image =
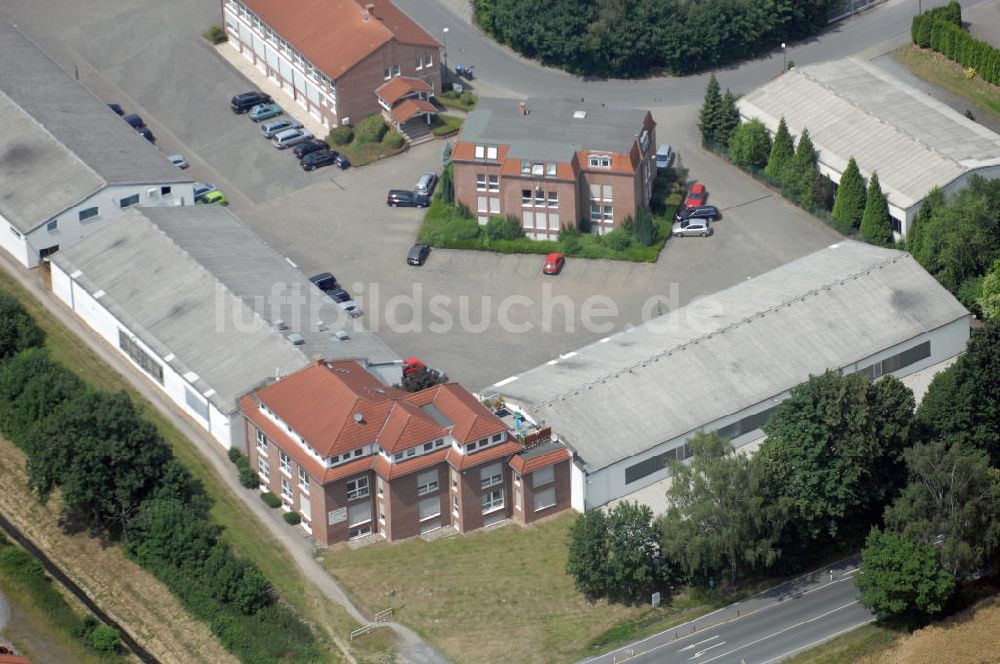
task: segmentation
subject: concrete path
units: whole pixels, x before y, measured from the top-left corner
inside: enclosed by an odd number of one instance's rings
[[[343,606],[360,625],[370,622],[353,604],[343,590],[313,557],[311,547],[296,529],[289,528],[259,499],[256,491],[251,492],[242,487],[224,450],[184,415],[179,412],[165,398],[160,390],[154,386],[118,353],[90,330],[69,310],[54,297],[36,277],[34,271],[28,273],[5,252],[0,252],[0,265],[53,314],[59,322],[69,329],[103,360],[127,380],[134,389],[169,419],[180,432],[197,446],[200,452],[209,460],[218,479],[228,487],[268,529],[271,535],[287,549],[303,575],[329,599]],[[412,630],[396,623],[388,623],[396,635],[396,649],[401,660],[415,664],[434,664],[447,662],[446,658],[432,646],[419,638]],[[341,643],[342,650],[348,649]]]
[[[1,634],[10,618],[10,606],[1,590],[0,592],[0,632]]]

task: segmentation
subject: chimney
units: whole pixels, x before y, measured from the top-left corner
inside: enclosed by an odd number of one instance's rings
[[[519,108],[518,110],[519,116],[523,117],[527,115],[528,111],[526,107],[526,103],[524,101],[520,101],[522,102],[519,102]]]

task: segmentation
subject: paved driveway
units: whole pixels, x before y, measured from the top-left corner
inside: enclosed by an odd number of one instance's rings
[[[698,109],[691,105],[654,110],[660,142],[671,142],[691,175],[709,185],[710,201],[724,209],[725,219],[717,224],[715,237],[669,241],[656,265],[572,259],[561,276],[544,278],[540,273],[542,257],[436,250],[422,269],[405,265],[405,256],[416,235],[422,213],[413,209],[388,209],[384,202],[387,188],[411,186],[419,172],[439,167],[441,142],[422,145],[401,156],[345,173],[331,167],[304,174],[290,154],[273,149],[259,134],[258,126],[228,110],[228,97],[251,86],[199,36],[207,26],[220,21],[218,5],[197,0],[180,0],[167,5],[149,0],[92,0],[84,6],[39,0],[30,3],[0,0],[0,11],[49,51],[58,62],[107,100],[115,100],[144,116],[165,151],[187,154],[193,178],[217,184],[232,201],[232,209],[307,274],[331,270],[365,306],[367,321],[403,356],[416,355],[476,390],[599,338],[648,317],[763,272],[836,241],[836,233],[782,201],[725,162],[700,150],[694,128]],[[593,318],[597,326],[584,327],[580,317],[585,305],[616,315]],[[654,295],[664,298],[657,308]]]

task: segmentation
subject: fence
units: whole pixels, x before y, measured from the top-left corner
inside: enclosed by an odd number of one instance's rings
[[[872,7],[886,1],[887,0],[844,0],[839,7],[831,12],[827,17],[828,23],[832,23],[854,15],[855,13]]]
[[[350,641],[367,635],[379,628],[387,626],[386,624],[392,617],[394,609],[390,608],[377,612],[374,617],[374,622],[367,624],[353,630],[350,634]]]

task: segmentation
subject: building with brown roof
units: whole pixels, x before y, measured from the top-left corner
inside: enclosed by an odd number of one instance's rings
[[[389,0],[222,0],[222,13],[229,44],[290,95],[317,120],[330,127],[359,122],[363,117],[383,111],[375,90],[398,77],[412,81],[413,94],[406,99],[419,99],[440,89],[441,77],[439,62],[440,44]],[[428,110],[414,101],[392,115],[393,120],[410,112],[403,122],[417,116],[426,119]]]
[[[655,174],[655,123],[648,111],[609,108],[605,105],[565,99],[529,99],[525,101],[480,98],[476,110],[469,114],[451,154],[455,199],[474,212],[480,224],[485,224],[491,216],[514,216],[520,221],[527,236],[533,239],[555,239],[562,226],[583,227],[601,235],[619,226],[629,217],[649,204]]]
[[[240,404],[246,423],[246,451],[261,480],[261,488],[280,496],[285,510],[300,513],[303,527],[321,544],[330,544],[376,533],[389,541],[416,536],[447,526],[463,533],[510,518],[524,524],[570,506],[569,453],[564,447],[535,435],[542,445],[525,444],[507,424],[458,384],[443,384],[411,394],[386,385],[356,361],[319,362],[246,395]]]

